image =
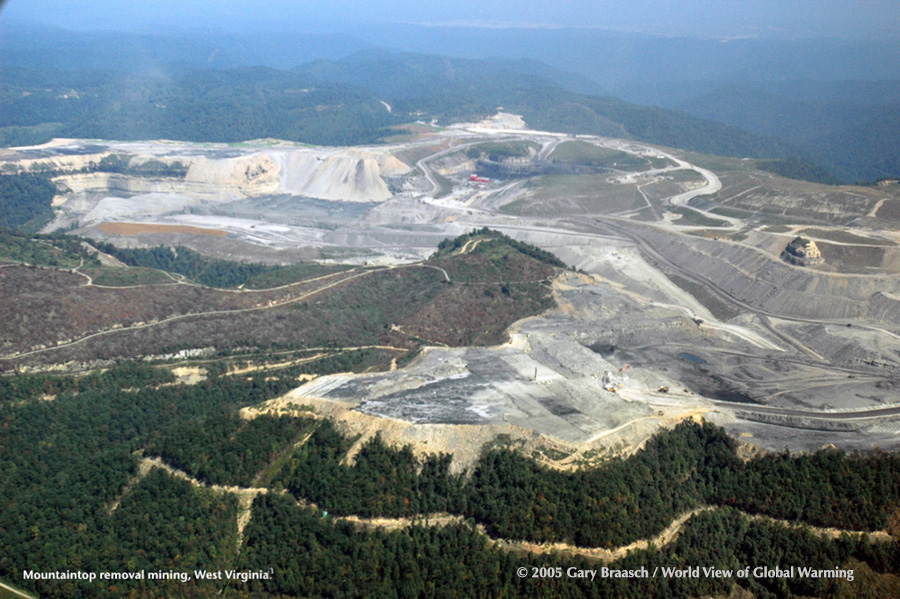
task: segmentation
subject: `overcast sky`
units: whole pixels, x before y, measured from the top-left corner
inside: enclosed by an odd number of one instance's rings
[[[291,29],[308,31],[341,30],[346,23],[393,22],[487,26],[527,26],[588,27],[659,34],[716,37],[771,35],[790,37],[875,37],[900,39],[900,0],[489,0],[67,0],[5,0],[0,18],[23,19],[75,29],[129,29],[152,30],[163,27],[210,28],[237,31],[276,29]]]

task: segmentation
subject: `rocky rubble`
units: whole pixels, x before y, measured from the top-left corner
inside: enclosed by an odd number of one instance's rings
[[[781,255],[782,259],[789,263],[800,266],[808,266],[824,264],[824,259],[820,250],[814,241],[798,236],[787,245]]]

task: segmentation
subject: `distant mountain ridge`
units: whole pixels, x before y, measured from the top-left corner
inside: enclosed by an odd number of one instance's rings
[[[743,157],[782,159],[797,157],[808,162],[810,157],[796,147],[770,136],[752,134],[735,127],[657,107],[640,106],[595,92],[581,93],[565,86],[565,82],[575,76],[534,61],[483,61],[407,53],[361,52],[337,61],[317,61],[294,69],[305,75],[335,83],[358,85],[390,100],[397,111],[437,118],[442,121],[491,115],[497,106],[521,114],[532,127],[548,130],[632,138],[653,143],[707,153]],[[588,89],[600,88],[594,84],[586,83]],[[831,182],[827,175],[816,180]]]
[[[153,75],[124,74],[107,71],[62,71],[0,68],[0,138],[7,146],[42,143],[53,137],[70,137],[133,140],[158,138],[202,142],[237,142],[268,137],[326,145],[349,145],[376,142],[402,121],[386,110],[377,97],[362,88],[313,80],[292,72],[260,67],[229,70],[189,70]]]
[[[699,117],[708,118],[760,135],[773,136],[791,143],[846,182],[871,181],[900,174],[900,81],[838,81],[740,82],[726,83],[705,81],[680,83],[669,82],[632,90],[630,96],[633,100],[654,103]]]
[[[542,123],[565,127],[588,126],[590,131],[636,137],[653,142],[742,157],[795,158],[822,166],[795,172],[831,172],[842,182],[868,181],[900,174],[900,40],[875,40],[746,38],[725,40],[659,36],[589,29],[497,28],[370,23],[363,27],[346,26],[340,33],[274,32],[236,34],[209,30],[153,33],[115,32],[76,32],[0,20],[0,65],[11,68],[126,72],[146,78],[170,77],[194,71],[268,67],[307,75],[314,80],[360,88],[402,110],[416,104],[424,113],[450,119],[486,113],[492,105],[511,104],[510,94],[520,102],[520,108]],[[0,130],[0,143],[42,138],[67,128],[46,118],[38,128]],[[624,109],[609,100],[586,100],[561,93],[559,89],[588,96],[616,95],[628,102],[674,110],[682,114]],[[382,129],[392,124],[363,119],[358,114],[350,119],[360,139],[375,140],[379,135],[361,130],[370,124]],[[353,140],[340,121],[331,121],[336,134],[311,137],[305,141]],[[706,121],[690,121],[686,114],[730,126],[718,129]],[[524,98],[536,89],[546,90],[549,98]],[[254,127],[248,125],[221,137],[229,139]],[[552,99],[574,112],[563,115]],[[319,126],[309,123],[299,128],[307,132]]]
[[[506,59],[482,60],[451,58],[437,55],[381,50],[366,50],[351,54],[339,60],[321,59],[294,67],[295,72],[326,81],[349,84],[367,88],[375,93],[396,99],[436,95],[460,85],[476,86],[485,93],[512,88],[543,86],[555,86],[575,92],[598,95],[604,93],[602,87],[585,77],[557,69],[539,61],[530,59]]]
[[[129,140],[162,138],[201,142],[238,142],[259,138],[275,138],[322,145],[348,145],[374,143],[394,133],[395,126],[417,120],[437,120],[442,123],[482,118],[494,114],[500,106],[524,116],[529,125],[546,130],[615,136],[713,154],[773,159],[799,158],[808,162],[810,155],[779,139],[748,133],[736,127],[661,108],[636,105],[604,95],[598,83],[531,59],[476,60],[372,49],[354,52],[341,58],[319,58],[287,70],[258,66],[227,68],[198,67],[194,63],[209,50],[209,39],[201,35],[191,43],[177,37],[161,57],[182,60],[149,67],[145,50],[159,45],[161,37],[133,35],[118,59],[107,61],[114,66],[130,55],[136,70],[54,68],[60,60],[45,61],[46,56],[37,51],[30,67],[8,67],[0,70],[0,143],[7,145],[37,144],[57,136]],[[84,34],[88,49],[77,49],[63,63],[84,55],[87,66],[104,63],[113,34]],[[16,55],[21,63],[29,45],[45,43],[38,40],[0,43],[0,56]],[[331,51],[327,42],[321,49],[288,50],[283,58]],[[79,34],[64,32],[48,36],[52,40],[75,40]],[[224,52],[211,54],[214,65],[223,61]],[[803,169],[797,173],[817,173],[822,169]]]
[[[188,68],[208,68],[227,69],[256,66],[262,66],[285,70],[299,64],[319,59],[336,59],[367,48],[373,48],[372,44],[346,34],[309,34],[285,32],[238,34],[210,31],[173,32],[156,34],[106,31],[78,32],[0,20],[0,64],[8,67],[47,68],[59,70],[112,70],[131,73],[150,73],[168,70],[172,64],[181,64]]]

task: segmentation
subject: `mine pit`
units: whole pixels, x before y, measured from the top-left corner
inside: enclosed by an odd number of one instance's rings
[[[311,148],[270,141],[236,147],[149,142],[62,142],[5,156],[24,165],[42,161],[59,169],[56,217],[46,231],[80,225],[74,232],[128,246],[184,245],[211,256],[283,265],[300,259],[363,266],[401,266],[425,259],[442,240],[486,226],[553,253],[582,274],[560,274],[552,285],[557,307],[513,326],[523,345],[488,348],[429,348],[409,365],[375,374],[318,377],[297,389],[297,394],[370,418],[434,426],[510,427],[564,443],[626,447],[689,414],[702,414],[750,431],[761,445],[781,440],[792,419],[743,417],[757,409],[814,411],[873,410],[892,405],[894,369],[900,367],[900,269],[900,252],[892,241],[848,224],[856,218],[868,228],[874,218],[889,218],[896,202],[877,189],[835,188],[797,183],[748,170],[718,173],[691,164],[675,152],[634,142],[580,135],[578,140],[527,130],[515,116],[423,133],[413,142],[367,148]],[[78,175],[63,172],[111,156],[127,157],[123,173]],[[799,261],[789,264],[779,255],[794,238],[810,240]],[[874,427],[871,442],[898,446],[898,439]],[[491,183],[467,184],[473,173]]]

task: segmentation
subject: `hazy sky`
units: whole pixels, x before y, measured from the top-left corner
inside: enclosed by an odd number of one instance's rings
[[[188,29],[202,27],[239,31],[269,29],[340,30],[345,22],[400,22],[489,26],[524,26],[589,27],[670,35],[696,35],[711,37],[754,35],[852,37],[870,36],[900,38],[900,0],[489,0],[185,0],[5,0],[0,17],[24,19],[76,29],[150,29],[175,26]]]

